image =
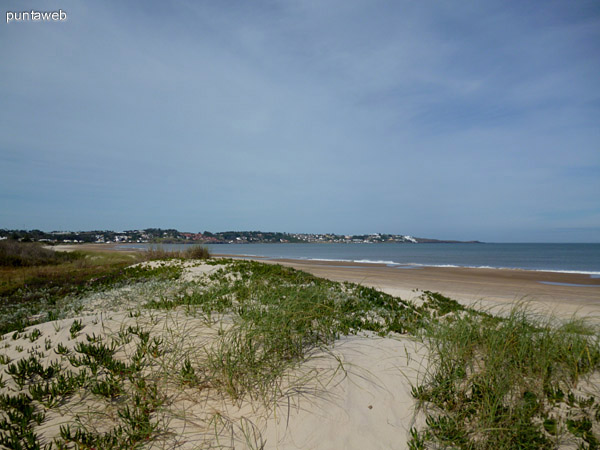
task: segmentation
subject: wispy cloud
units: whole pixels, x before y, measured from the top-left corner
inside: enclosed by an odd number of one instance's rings
[[[63,8],[70,16],[65,23],[13,23],[0,25],[1,77],[0,144],[0,196],[7,206],[0,213],[0,226],[50,228],[119,228],[167,225],[189,230],[254,228],[305,231],[370,232],[374,230],[455,238],[490,240],[535,240],[551,228],[586,227],[586,232],[560,233],[560,240],[600,240],[598,195],[600,175],[600,8],[596,2],[430,2],[336,1],[192,2],[107,2],[92,4],[66,0],[58,6],[39,1],[27,6],[42,9]],[[3,10],[19,10],[23,3],[7,0]]]

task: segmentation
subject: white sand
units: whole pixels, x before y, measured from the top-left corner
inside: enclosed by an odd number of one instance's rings
[[[329,380],[321,393],[300,398],[288,416],[281,417],[275,427],[271,419],[266,434],[266,448],[297,449],[406,449],[410,427],[423,425],[415,415],[415,403],[410,393],[411,387],[415,385],[426,364],[426,351],[423,346],[406,337],[382,338],[370,335],[347,337],[337,342],[329,355],[313,359],[308,364],[322,371],[321,380]]]
[[[267,449],[346,449],[383,448],[405,449],[409,430],[415,423],[415,403],[409,392],[426,364],[426,352],[423,346],[406,337],[384,338],[373,336],[352,336],[338,340],[329,352],[316,354],[289,376],[290,384],[278,402],[277,412],[244,402],[239,405],[194,389],[182,390],[166,385],[162,388],[170,392],[171,402],[161,415],[174,435],[160,442],[168,448],[195,448],[201,442],[216,444],[217,440],[209,425],[218,417],[223,418],[223,439],[228,441],[232,429],[235,433],[235,448],[252,448],[256,442],[264,442]],[[27,329],[21,338],[15,340],[9,335],[4,337],[1,353],[11,358],[13,363],[28,356],[36,349],[47,354],[41,361],[45,366],[61,358],[52,351],[44,351],[44,342],[49,339],[53,348],[60,343],[72,350],[77,342],[86,342],[86,334],[107,338],[130,326],[143,325],[153,331],[152,336],[161,335],[178,360],[164,362],[174,372],[183,355],[194,355],[200,348],[213,344],[218,329],[228,324],[219,322],[208,328],[204,321],[179,314],[159,314],[134,318],[123,312],[81,317],[83,329],[74,340],[68,331],[74,319],[45,323]],[[102,402],[89,394],[75,396],[61,407],[48,413],[47,419],[36,431],[49,442],[59,434],[59,426],[71,423],[76,413],[87,426],[96,429],[108,428],[111,422],[104,414],[109,414]],[[243,431],[244,423],[256,425],[257,436],[247,445]],[[36,327],[42,335],[33,343],[26,337]],[[19,390],[10,377],[5,377],[8,390],[15,392]],[[135,351],[131,346],[118,352],[122,357]]]
[[[209,389],[183,386],[176,381],[182,362],[187,356],[196,367],[204,367],[207,349],[219,342],[219,338],[231,325],[231,318],[226,316],[208,318],[186,315],[184,308],[166,311],[139,309],[141,298],[146,301],[169,290],[168,283],[156,288],[123,288],[92,295],[82,304],[82,313],[87,314],[79,317],[84,327],[74,340],[68,331],[75,317],[29,327],[17,340],[6,334],[0,344],[0,353],[16,361],[42,351],[46,356],[41,359],[45,366],[60,358],[51,350],[45,350],[46,344],[53,349],[60,343],[72,350],[79,341],[86,342],[86,334],[102,337],[105,342],[130,326],[150,331],[152,337],[161,337],[168,351],[156,365],[148,369],[147,376],[160,381],[159,389],[167,398],[165,404],[155,415],[169,432],[147,447],[182,449],[209,448],[257,448],[264,444],[264,449],[406,449],[411,427],[423,428],[423,416],[415,414],[415,403],[410,390],[423,379],[428,363],[427,348],[408,336],[394,335],[384,338],[369,334],[343,337],[325,351],[314,352],[303,364],[284,376],[275,407],[249,401],[235,402]],[[75,396],[55,411],[48,413],[46,421],[36,431],[48,441],[59,434],[60,425],[71,423],[76,413],[89,428],[103,431],[114,424],[115,407],[107,406],[90,393],[83,393]],[[221,267],[194,262],[183,262],[182,283],[194,281],[208,282],[208,276]],[[385,292],[407,299],[416,299],[420,293],[403,288],[381,286]],[[136,349],[133,344],[123,345],[117,354],[126,361]],[[9,376],[4,375],[8,391],[17,392],[18,388]],[[33,343],[27,336],[36,327],[42,335]],[[6,365],[0,365],[3,373]]]
[[[275,408],[246,400],[238,404],[211,390],[183,387],[175,381],[183,359],[188,356],[196,367],[202,367],[207,349],[218,342],[220,334],[232,325],[228,317],[207,318],[188,316],[183,309],[168,312],[140,309],[140,295],[147,301],[152,292],[127,287],[92,295],[84,302],[82,311],[87,315],[31,326],[15,340],[12,333],[5,335],[0,343],[0,353],[10,358],[13,363],[32,354],[45,355],[39,359],[44,366],[61,359],[64,369],[78,371],[53,350],[61,343],[72,351],[77,342],[87,342],[86,335],[100,337],[106,343],[131,326],[150,331],[152,337],[161,337],[168,351],[157,365],[148,369],[147,377],[161,380],[159,390],[169,398],[156,416],[171,433],[164,435],[148,448],[172,448],[191,449],[220,445],[238,448],[253,448],[264,442],[266,449],[371,449],[384,448],[405,449],[409,430],[415,423],[415,402],[409,393],[427,364],[425,347],[408,337],[398,336],[383,338],[372,335],[351,336],[340,339],[326,351],[316,352],[304,363],[284,377],[281,394],[276,400]],[[60,425],[72,424],[76,414],[89,429],[105,431],[115,425],[116,407],[87,392],[80,392],[55,410],[49,410],[43,424],[35,430],[47,443],[60,434]],[[207,280],[208,275],[221,267],[186,261],[182,281]],[[127,361],[135,350],[135,340],[121,347],[116,355]],[[73,339],[69,330],[75,318],[81,321],[83,328]],[[6,391],[17,393],[19,389],[10,376],[5,375]],[[42,333],[34,342],[28,337],[34,328]],[[0,365],[2,373],[7,365]]]

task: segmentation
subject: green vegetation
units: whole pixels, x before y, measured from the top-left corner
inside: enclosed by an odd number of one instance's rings
[[[172,309],[183,306],[197,314],[201,314],[209,320],[214,315],[233,314],[235,325],[223,333],[218,345],[208,351],[204,381],[227,393],[233,399],[240,399],[246,396],[268,402],[277,399],[281,375],[303,360],[313,349],[326,347],[341,335],[366,330],[373,330],[383,335],[393,330],[415,329],[415,316],[407,304],[373,289],[351,284],[341,284],[324,280],[296,270],[248,261],[236,261],[211,276],[213,284],[206,290],[182,295],[175,298],[148,302],[147,307],[155,309]],[[236,279],[232,282],[228,274],[235,274]]]
[[[426,428],[412,430],[410,448],[521,449],[556,448],[566,439],[583,449],[598,448],[599,399],[581,390],[590,374],[600,373],[600,336],[597,329],[582,321],[556,322],[532,317],[521,307],[502,317],[468,308],[440,294],[424,292],[418,305],[361,285],[328,281],[290,268],[250,261],[210,260],[215,269],[196,281],[184,281],[185,269],[195,264],[192,260],[207,257],[203,249],[172,253],[158,248],[144,255],[82,253],[77,259],[39,266],[2,268],[23,280],[35,270],[46,270],[46,281],[59,289],[42,295],[43,283],[27,290],[24,281],[9,281],[21,291],[5,289],[0,320],[4,345],[19,347],[23,355],[13,359],[0,354],[1,373],[8,377],[0,380],[0,445],[9,448],[110,448],[121,449],[174,446],[172,424],[178,421],[203,429],[198,439],[210,439],[210,432],[234,436],[237,432],[258,449],[264,444],[258,427],[243,418],[227,417],[207,407],[193,413],[176,410],[178,396],[204,404],[223,401],[238,405],[247,400],[269,412],[302,382],[291,375],[318,350],[326,351],[339,337],[369,331],[384,336],[409,335],[426,343],[431,353],[430,369],[412,391],[426,417]],[[136,300],[118,329],[99,328],[77,316],[77,304],[97,295],[125,302],[125,297]],[[70,340],[52,343],[48,332],[26,326],[63,317],[71,319],[55,323],[66,328]],[[51,441],[40,436],[38,427],[59,411],[69,413]],[[91,395],[97,412],[80,412],[72,405]],[[143,258],[174,260],[130,267]]]
[[[2,311],[0,318],[0,334],[21,329],[29,325],[62,317],[61,312],[66,303],[72,303],[71,297],[79,298],[87,293],[100,291],[119,285],[125,285],[151,279],[176,279],[180,274],[182,269],[175,267],[150,267],[130,266],[138,262],[169,258],[203,259],[210,258],[209,252],[203,246],[192,246],[184,252],[167,252],[159,248],[146,252],[57,252],[43,248],[40,244],[2,240],[0,244],[0,304]]]
[[[580,320],[572,320],[565,323],[554,323],[548,318],[532,318],[522,307],[516,306],[505,319],[471,312],[464,314],[449,313],[439,320],[429,322],[422,332],[432,352],[432,367],[423,384],[413,389],[413,394],[428,410],[426,431],[414,432],[413,448],[425,448],[424,443],[471,449],[555,449],[566,435],[579,438],[579,448],[593,449],[599,447],[598,436],[593,433],[591,425],[600,419],[600,404],[597,397],[583,397],[576,394],[578,383],[584,375],[598,370],[600,366],[600,343],[597,329]]]
[[[160,244],[197,242],[224,243],[232,241],[237,242],[264,242],[268,243],[291,242],[304,242],[291,234],[278,232],[242,231],[229,231],[214,233],[206,231],[202,233],[191,233],[181,232],[175,229],[146,228],[142,230],[130,230],[119,232],[104,230],[69,232],[46,232],[38,230],[12,230],[0,229],[0,238],[5,237],[16,241],[20,240],[25,242],[40,241],[51,243],[83,243],[106,242],[125,242],[134,243],[139,242]]]
[[[110,448],[125,449],[136,448],[151,437],[158,425],[153,413],[163,400],[157,396],[158,391],[155,385],[147,381],[144,376],[144,369],[149,363],[145,340],[138,339],[135,356],[129,365],[115,358],[117,343],[113,340],[108,346],[100,338],[91,343],[79,342],[68,359],[77,372],[62,369],[64,363],[56,363],[44,369],[37,356],[33,355],[7,367],[6,372],[21,389],[27,388],[16,395],[4,394],[0,397],[0,408],[8,418],[0,421],[0,443],[8,448],[24,449],[45,448]],[[118,423],[108,431],[102,432],[76,427],[74,423],[60,426],[60,436],[56,436],[52,442],[42,446],[34,427],[43,423],[46,417],[55,409],[66,403],[80,391],[88,391],[98,398],[107,400],[105,407],[113,411]]]
[[[83,254],[76,252],[66,253],[68,252],[55,252],[45,248],[39,243],[30,243],[7,240],[0,241],[0,266],[5,267],[22,267],[48,265],[54,265],[77,260],[83,258]]]
[[[82,231],[73,232],[69,231],[61,231],[45,232],[38,230],[14,230],[0,229],[0,239],[5,238],[26,242],[37,241],[55,244],[62,243],[143,243],[166,244],[196,243],[215,244],[237,243],[235,244],[257,243],[341,243],[365,242],[374,243],[475,243],[479,241],[453,241],[424,238],[395,234],[377,233],[365,235],[343,235],[332,233],[296,233],[253,231],[226,231],[213,233],[208,231],[200,233],[181,232],[175,229],[146,228],[142,230],[128,230],[121,232],[116,232],[108,230]]]
[[[200,245],[193,245],[183,250],[167,250],[160,246],[149,248],[144,254],[145,260],[156,260],[179,259],[188,259],[205,260],[211,257],[209,250],[205,247]]]

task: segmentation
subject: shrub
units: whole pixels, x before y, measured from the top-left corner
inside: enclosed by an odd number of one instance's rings
[[[147,250],[144,255],[146,260],[155,260],[175,258],[182,259],[208,259],[212,256],[206,247],[199,245],[195,245],[185,250],[167,250],[161,247],[152,247]]]
[[[0,242],[0,266],[19,267],[49,265],[58,264],[62,262],[71,261],[81,258],[83,255],[77,252],[58,252],[45,248],[40,243],[32,243],[20,242],[13,240],[4,240]]]
[[[183,254],[186,259],[209,259],[211,256],[209,251],[205,246],[194,245],[186,250]]]

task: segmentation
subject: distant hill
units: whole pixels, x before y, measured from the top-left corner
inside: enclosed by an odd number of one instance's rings
[[[260,243],[404,243],[408,244],[429,243],[479,243],[479,241],[468,241],[442,240],[427,238],[414,237],[407,235],[378,233],[361,235],[343,235],[332,233],[295,233],[252,231],[196,232],[181,232],[175,229],[148,228],[140,230],[128,230],[120,232],[105,230],[83,231],[55,231],[47,232],[39,230],[16,230],[0,229],[0,239],[13,239],[23,241],[34,241],[52,243],[199,243],[203,244]]]

